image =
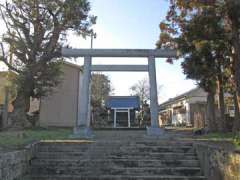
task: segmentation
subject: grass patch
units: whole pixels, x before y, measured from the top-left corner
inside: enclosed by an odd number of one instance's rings
[[[73,132],[72,131],[71,129],[55,128],[53,129],[28,129],[20,132],[8,131],[0,132],[0,147],[3,149],[16,149],[21,148],[30,143],[41,140],[55,140],[59,139],[63,140],[65,139],[69,139],[69,135]]]
[[[230,142],[234,144],[236,148],[240,149],[240,132],[236,134],[232,133],[210,133],[206,135],[201,136],[199,139],[203,140],[218,141],[218,142],[221,141],[226,141]]]

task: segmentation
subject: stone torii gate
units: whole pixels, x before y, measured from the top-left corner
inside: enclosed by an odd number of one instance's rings
[[[152,49],[78,49],[62,48],[62,57],[84,57],[84,65],[82,81],[81,86],[82,86],[79,94],[78,103],[78,116],[76,124],[74,128],[74,137],[87,137],[91,136],[90,123],[90,119],[88,115],[90,110],[89,103],[90,99],[89,95],[90,91],[91,71],[142,71],[148,72],[149,76],[150,90],[150,108],[151,122],[151,126],[147,128],[147,135],[161,135],[164,131],[159,127],[158,118],[158,103],[157,86],[156,77],[155,58],[163,58],[176,57],[178,52],[174,50]],[[148,58],[148,65],[92,65],[92,57],[133,57],[137,58],[139,57],[144,58]]]

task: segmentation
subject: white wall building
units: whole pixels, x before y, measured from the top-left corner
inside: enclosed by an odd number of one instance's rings
[[[196,127],[200,127],[204,126],[205,119],[206,113],[205,113],[207,98],[207,94],[203,89],[199,88],[195,88],[185,93],[170,99],[167,101],[159,105],[159,119],[160,125],[184,125]]]

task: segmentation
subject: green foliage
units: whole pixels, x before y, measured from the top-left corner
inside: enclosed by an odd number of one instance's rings
[[[240,148],[240,134],[239,131],[236,135],[236,133],[212,133],[199,137],[201,141],[202,140],[218,141],[227,141],[231,142],[238,148]]]
[[[113,90],[111,86],[111,83],[108,76],[98,73],[94,73],[96,74],[92,74],[91,85],[91,96],[92,118],[94,121],[94,122],[93,126],[98,127],[106,127],[108,122],[107,123],[107,119],[108,113],[107,115],[107,110],[105,107],[105,102],[107,98]]]
[[[183,70],[187,77],[196,81],[200,87],[212,95],[218,92],[219,105],[221,114],[219,126],[219,130],[223,131],[225,127],[225,111],[224,92],[228,91],[233,94],[240,85],[240,61],[239,24],[240,17],[233,5],[240,8],[240,3],[231,0],[215,1],[197,1],[185,2],[181,0],[171,0],[169,10],[165,21],[161,22],[160,26],[161,32],[159,40],[156,44],[158,48],[178,48],[182,55],[178,58],[185,58],[182,64]],[[239,115],[238,110],[236,110],[236,117]],[[209,108],[215,104],[213,103],[209,104]],[[210,109],[214,111],[214,106]],[[233,48],[236,51],[233,53]],[[234,31],[237,27],[238,30]]]
[[[53,61],[49,62],[45,65],[40,66],[45,69],[43,70],[39,70],[33,77],[31,74],[31,69],[27,68],[23,70],[23,73],[18,74],[14,80],[15,90],[16,88],[18,93],[25,93],[26,96],[30,96],[34,98],[39,98],[43,96],[47,96],[48,94],[52,92],[53,88],[57,86],[61,81],[61,76],[62,78],[63,73],[61,69],[62,61],[58,60],[59,61]],[[31,88],[26,88],[29,87]]]
[[[240,132],[237,132],[234,137],[233,141],[236,146],[240,148]]]
[[[107,97],[109,96],[113,89],[112,89],[110,81],[108,76],[107,76],[103,74],[98,74],[94,73],[96,74],[92,74],[91,85],[91,104],[94,109],[98,107],[103,107],[104,105],[104,103]]]
[[[71,130],[69,129],[29,129],[24,131],[16,132],[12,131],[0,132],[0,148],[8,149],[17,148],[21,148],[26,145],[30,143],[42,140],[57,140],[62,139],[60,140],[69,139],[71,132]]]
[[[36,0],[32,1],[28,0],[12,0],[14,1],[0,4],[1,16],[7,28],[7,32],[3,36],[3,41],[10,47],[9,52],[10,59],[13,59],[12,63],[7,63],[6,60],[3,60],[11,70],[17,72],[19,76],[16,80],[18,89],[23,92],[26,96],[30,96],[38,98],[47,94],[54,87],[59,83],[60,68],[58,60],[61,55],[60,49],[66,38],[66,33],[71,30],[79,34],[84,36],[92,31],[90,27],[94,22],[95,24],[96,17],[89,15],[90,7],[90,3],[86,0],[52,0],[54,1]]]
[[[163,25],[159,25],[162,31],[160,38],[157,45],[160,47],[177,47],[181,52],[184,59],[182,65],[184,72],[187,76],[187,78],[194,79],[207,91],[209,91],[216,88],[216,84],[217,78],[219,74],[223,75],[222,68],[226,67],[230,64],[229,53],[229,48],[227,42],[226,44],[227,38],[224,29],[224,24],[222,23],[222,19],[221,14],[218,14],[215,8],[210,6],[204,6],[204,4],[194,2],[190,5],[183,3],[178,3],[177,4],[178,0],[175,5],[175,9],[170,9],[167,17],[166,18],[168,22]],[[178,31],[170,31],[170,29],[179,29]]]
[[[25,112],[29,110],[29,103],[30,97],[37,98],[48,95],[54,87],[58,85],[61,80],[61,71],[60,67],[62,59],[61,56],[61,48],[66,42],[67,33],[71,31],[83,36],[84,37],[92,32],[91,26],[95,23],[97,17],[89,15],[90,8],[90,4],[88,0],[53,0],[49,1],[41,0],[15,0],[11,1],[5,1],[5,3],[0,3],[0,15],[8,31],[3,36],[2,40],[8,47],[8,53],[5,53],[5,56],[0,59],[2,61],[8,66],[10,70],[16,72],[17,78],[13,81],[17,91],[17,96],[13,104],[14,106],[14,112],[12,115],[13,123],[22,125],[25,118]]]

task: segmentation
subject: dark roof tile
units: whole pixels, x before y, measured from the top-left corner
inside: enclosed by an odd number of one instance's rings
[[[106,101],[106,107],[109,108],[130,108],[139,109],[140,107],[140,100],[138,96],[109,96],[107,100]]]

